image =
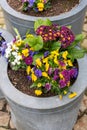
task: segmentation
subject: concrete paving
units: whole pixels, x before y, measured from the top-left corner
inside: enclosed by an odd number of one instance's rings
[[[1,99],[0,102],[0,130],[16,130],[13,123],[11,119],[10,108],[6,100],[5,99]],[[86,90],[82,101],[78,115],[78,117],[75,125],[74,126],[73,130],[87,130],[87,90]],[[86,17],[85,17],[83,29],[83,33],[85,37],[82,43],[81,42],[81,46],[84,48],[87,48],[87,14],[86,12]],[[4,21],[3,13],[2,12],[0,7],[0,28],[4,28],[5,29],[6,27]]]

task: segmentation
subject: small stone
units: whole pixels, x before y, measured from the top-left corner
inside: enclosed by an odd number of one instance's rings
[[[83,29],[85,31],[87,31],[87,24],[84,24]]]
[[[0,111],[3,109],[6,102],[6,100],[5,99],[1,99],[0,102]]]
[[[83,31],[82,33],[85,38],[87,37],[87,32]]]
[[[0,130],[11,130],[9,129],[5,129],[7,128],[0,127]]]
[[[15,129],[15,127],[11,119],[10,122],[10,127],[11,129]]]
[[[87,49],[87,39],[84,39],[83,43],[80,45],[84,48]]]
[[[8,127],[9,122],[10,118],[10,115],[8,113],[0,111],[0,126],[7,127]]]
[[[87,115],[84,115],[84,116],[80,118],[77,122],[74,127],[74,130],[87,130]]]
[[[10,107],[7,103],[6,107],[6,111],[8,112],[12,111],[10,109]]]
[[[81,101],[80,111],[83,112],[87,109],[87,96],[84,95],[82,102]]]

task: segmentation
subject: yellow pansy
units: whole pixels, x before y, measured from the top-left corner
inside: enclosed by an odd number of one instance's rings
[[[67,60],[67,62],[69,66],[73,66],[72,61],[71,60]]]
[[[37,77],[33,72],[31,76],[32,77],[32,81],[36,81],[37,79]]]
[[[63,76],[60,72],[59,76],[62,80],[63,78]]]
[[[31,51],[34,51],[34,48],[30,48]]]
[[[16,46],[21,46],[23,43],[22,39],[20,42],[20,39],[17,43],[16,41]]]
[[[41,2],[40,1],[37,5],[37,7],[39,11],[43,11],[44,9],[44,4]]]
[[[54,59],[54,63],[58,65],[58,60],[56,56]]]
[[[64,53],[63,51],[62,57],[65,59],[67,59],[68,52],[66,50]]]
[[[72,99],[70,98],[73,98],[77,96],[77,93],[75,92],[73,92],[69,94],[68,97],[68,98]]]
[[[42,72],[42,76],[45,77],[49,78],[48,74],[46,72]]]
[[[24,49],[23,51],[22,49],[22,53],[26,58],[29,54],[29,50],[28,49]]]
[[[42,91],[40,90],[35,90],[35,95],[36,95],[38,96],[42,94]]]
[[[49,64],[47,62],[45,65],[46,70],[47,72],[49,68]]]
[[[31,73],[34,73],[33,67],[31,70]]]
[[[59,95],[59,99],[62,100],[63,96],[62,98],[62,95]]]
[[[52,54],[48,56],[50,57],[48,58],[53,59],[54,55],[53,56]]]
[[[47,63],[48,61],[48,56],[47,58],[43,58],[42,62],[43,60],[43,63]]]
[[[70,85],[70,80],[67,84],[68,88]]]
[[[65,90],[63,92],[65,96],[67,93],[67,91]]]
[[[42,86],[41,82],[40,84],[39,82],[37,85],[38,88]]]
[[[36,65],[40,67],[42,66],[42,64],[40,58],[39,58],[37,59],[36,60]]]
[[[27,75],[29,75],[31,71],[31,67],[29,66],[27,66],[26,73],[27,71]]]
[[[58,50],[54,50],[56,51],[52,51],[51,54],[52,55],[60,56],[59,55]]]

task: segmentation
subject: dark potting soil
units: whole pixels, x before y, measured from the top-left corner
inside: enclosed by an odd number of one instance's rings
[[[14,86],[15,88],[24,93],[28,95],[35,96],[36,96],[34,92],[35,89],[33,88],[28,87],[33,83],[31,82],[27,79],[27,75],[25,71],[26,70],[21,69],[16,71],[11,69],[10,65],[8,65],[8,76],[11,82]],[[51,92],[47,92],[49,93],[42,94],[42,95],[38,97],[47,97],[53,96],[57,95]],[[75,67],[76,65],[76,69],[77,67],[79,71],[79,67],[77,61],[78,60],[75,60],[74,65]],[[71,86],[76,80],[76,79],[72,79],[71,82]]]
[[[27,12],[23,12],[22,9],[22,4],[21,0],[20,1],[18,0],[7,0],[8,4],[15,10],[24,14],[26,14],[31,16],[42,17],[55,16],[60,14],[63,13],[70,11],[70,10],[79,4],[79,0],[51,0],[51,4],[52,2],[51,7],[52,8],[47,9],[46,11],[40,12],[37,13],[32,10],[34,9],[32,9]]]

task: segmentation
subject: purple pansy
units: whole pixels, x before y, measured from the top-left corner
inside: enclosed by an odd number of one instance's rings
[[[44,87],[45,87],[47,91],[51,90],[51,85],[48,83],[46,83]]]
[[[67,85],[65,80],[59,80],[60,89],[61,88],[63,88]]]
[[[68,70],[63,70],[61,73],[63,76],[66,82],[69,82],[70,80],[70,74]]]
[[[24,60],[27,65],[31,65],[33,61],[33,59],[30,55],[29,57],[24,58]]]
[[[31,78],[28,74],[27,78],[30,82],[31,80]]]
[[[40,69],[36,69],[35,71],[35,75],[38,77],[41,77],[42,75],[42,71]]]
[[[54,75],[53,80],[56,80],[54,81],[58,80],[59,76],[58,75]]]
[[[61,67],[65,66],[65,65],[64,61],[60,60],[59,62],[60,66],[63,66]]]
[[[35,1],[36,0],[29,0],[29,7],[32,7]]]
[[[47,51],[44,53],[44,57],[47,57],[49,55],[49,51]]]
[[[78,72],[77,68],[71,68],[73,69],[69,70],[70,77],[72,78],[76,78],[78,74]]]
[[[48,74],[51,75],[53,71],[52,72],[52,68],[49,68],[48,70]]]
[[[59,73],[59,71],[57,67],[54,71],[54,75],[58,75]]]

